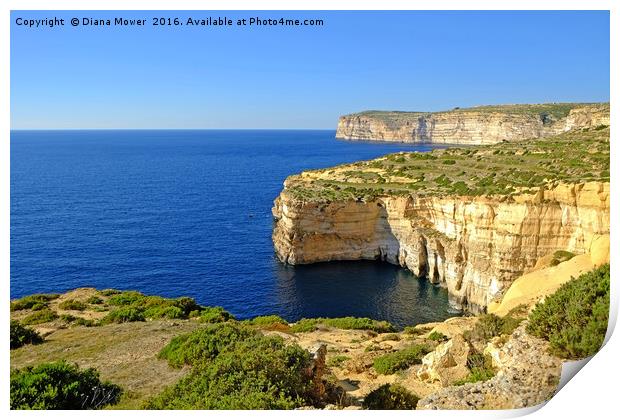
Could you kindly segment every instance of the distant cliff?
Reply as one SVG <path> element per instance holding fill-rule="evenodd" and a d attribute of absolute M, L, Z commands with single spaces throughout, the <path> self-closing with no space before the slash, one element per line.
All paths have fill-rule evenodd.
<path fill-rule="evenodd" d="M 336 138 L 416 143 L 479 144 L 492 144 L 504 141 L 515 141 L 556 135 L 570 130 L 595 127 L 602 125 L 609 125 L 609 103 L 589 104 L 570 103 L 565 104 L 515 105 L 485 106 L 452 110 L 444 112 L 416 112 L 368 111 L 347 115 L 340 117 L 336 134 Z"/>

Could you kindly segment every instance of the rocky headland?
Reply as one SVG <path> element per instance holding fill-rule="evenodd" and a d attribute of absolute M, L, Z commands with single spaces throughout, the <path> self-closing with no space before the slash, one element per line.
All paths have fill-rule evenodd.
<path fill-rule="evenodd" d="M 595 127 L 601 125 L 609 125 L 609 104 L 558 103 L 558 104 L 481 106 L 470 108 L 456 108 L 450 111 L 438 112 L 367 111 L 343 116 L 339 119 L 336 136 L 342 139 L 388 141 L 414 143 L 439 143 L 473 145 L 482 144 L 492 144 L 504 141 L 515 141 L 552 136 L 571 130 Z"/>
<path fill-rule="evenodd" d="M 400 153 L 369 161 L 301 173 L 287 178 L 283 192 L 275 201 L 273 212 L 276 221 L 272 238 L 280 261 L 290 264 L 301 264 L 338 260 L 382 260 L 408 268 L 415 274 L 448 288 L 451 305 L 475 313 L 482 313 L 495 301 L 499 301 L 513 281 L 535 265 L 540 258 L 558 252 L 586 254 L 595 238 L 609 234 L 609 127 L 601 126 L 593 129 L 576 130 L 547 138 L 472 148 L 453 148 L 424 153 Z"/>

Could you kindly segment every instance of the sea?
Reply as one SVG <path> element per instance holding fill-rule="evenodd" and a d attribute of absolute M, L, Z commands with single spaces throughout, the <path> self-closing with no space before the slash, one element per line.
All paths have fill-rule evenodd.
<path fill-rule="evenodd" d="M 332 262 L 298 266 L 285 265 L 276 258 L 271 237 L 274 222 L 271 210 L 287 176 L 304 170 L 322 168 L 402 151 L 428 151 L 438 145 L 416 145 L 336 140 L 334 130 L 104 130 L 20 131 L 11 131 L 10 180 L 10 291 L 11 299 L 34 293 L 62 292 L 78 287 L 115 288 L 171 297 L 190 296 L 203 305 L 222 306 L 240 319 L 275 313 L 292 322 L 301 318 L 355 316 L 389 321 L 400 327 L 447 319 L 451 314 L 446 290 L 414 276 L 410 271 L 386 263 L 371 261 Z"/>

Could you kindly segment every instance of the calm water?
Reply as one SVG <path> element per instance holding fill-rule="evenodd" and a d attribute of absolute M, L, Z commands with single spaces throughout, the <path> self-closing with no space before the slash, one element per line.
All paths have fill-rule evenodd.
<path fill-rule="evenodd" d="M 413 276 L 408 271 L 386 264 L 370 262 L 328 263 L 296 267 L 282 265 L 275 257 L 271 240 L 272 223 L 271 208 L 286 176 L 304 170 L 375 157 L 403 150 L 429 150 L 430 146 L 411 146 L 335 141 L 333 131 L 253 130 L 141 130 L 137 131 L 67 131 L 37 132 L 17 131 L 11 133 L 11 298 L 38 292 L 60 292 L 82 286 L 128 289 L 172 297 L 187 295 L 206 305 L 220 305 L 242 318 L 274 313 L 293 321 L 302 317 L 354 315 L 388 320 L 400 326 L 448 318 L 447 292 Z"/>

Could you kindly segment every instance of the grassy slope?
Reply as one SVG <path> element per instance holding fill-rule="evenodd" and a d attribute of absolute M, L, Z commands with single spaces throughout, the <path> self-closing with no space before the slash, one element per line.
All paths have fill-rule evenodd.
<path fill-rule="evenodd" d="M 535 192 L 537 188 L 558 182 L 575 183 L 590 181 L 609 181 L 610 154 L 609 145 L 610 128 L 605 126 L 593 129 L 567 132 L 553 137 L 485 146 L 457 147 L 422 153 L 413 152 L 392 154 L 377 159 L 342 165 L 336 167 L 305 172 L 287 178 L 287 190 L 300 199 L 314 201 L 325 201 L 349 199 L 369 199 L 383 195 L 497 195 L 508 195 L 520 192 Z"/>

